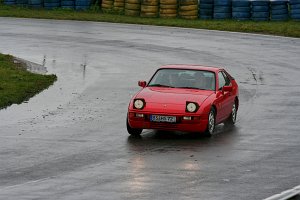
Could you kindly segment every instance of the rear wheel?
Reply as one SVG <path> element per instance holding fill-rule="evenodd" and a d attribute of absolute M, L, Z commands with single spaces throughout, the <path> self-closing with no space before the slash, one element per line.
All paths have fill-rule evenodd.
<path fill-rule="evenodd" d="M 126 122 L 127 130 L 130 135 L 132 135 L 137 136 L 141 134 L 143 129 L 140 129 L 132 128 L 128 122 L 128 118 L 127 116 Z"/>
<path fill-rule="evenodd" d="M 234 125 L 236 123 L 237 113 L 237 103 L 235 102 L 232 107 L 232 111 L 230 115 L 226 121 L 225 122 L 226 125 Z"/>
<path fill-rule="evenodd" d="M 205 135 L 210 137 L 213 133 L 215 129 L 215 109 L 212 107 L 209 113 L 208 118 L 208 123 L 206 131 L 204 133 Z"/>

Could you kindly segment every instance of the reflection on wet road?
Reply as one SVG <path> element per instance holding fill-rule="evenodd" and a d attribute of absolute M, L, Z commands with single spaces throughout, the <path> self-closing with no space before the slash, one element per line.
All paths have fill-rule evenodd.
<path fill-rule="evenodd" d="M 15 105 L 0 111 L 0 199 L 175 199 L 262 199 L 298 185 L 300 181 L 299 141 L 300 99 L 299 90 L 300 82 L 299 75 L 300 39 L 186 29 L 85 22 L 0 18 L 0 52 L 12 54 L 16 56 L 46 66 L 48 73 L 56 73 L 59 79 L 52 87 L 23 104 Z M 137 84 L 137 80 L 148 80 L 158 66 L 171 63 L 180 63 L 224 66 L 236 79 L 240 87 L 240 106 L 236 127 L 217 126 L 216 134 L 209 139 L 200 135 L 147 130 L 139 137 L 132 137 L 127 134 L 125 123 L 128 101 L 139 88 Z"/>

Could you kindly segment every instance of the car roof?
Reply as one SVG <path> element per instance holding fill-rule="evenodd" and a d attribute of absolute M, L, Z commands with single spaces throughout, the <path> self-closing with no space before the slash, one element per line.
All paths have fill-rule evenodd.
<path fill-rule="evenodd" d="M 172 64 L 168 65 L 164 65 L 158 68 L 161 69 L 167 68 L 174 69 L 186 69 L 199 70 L 203 70 L 207 71 L 216 72 L 220 71 L 222 68 L 223 70 L 223 68 L 208 66 L 198 65 L 182 64 Z"/>

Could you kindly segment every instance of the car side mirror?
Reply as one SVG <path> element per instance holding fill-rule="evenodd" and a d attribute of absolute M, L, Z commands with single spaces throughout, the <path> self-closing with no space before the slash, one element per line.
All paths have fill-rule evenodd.
<path fill-rule="evenodd" d="M 145 86 L 146 88 L 146 81 L 138 81 L 138 84 L 139 86 L 144 88 Z"/>
<path fill-rule="evenodd" d="M 232 92 L 233 89 L 232 86 L 223 86 L 222 91 L 225 92 Z"/>

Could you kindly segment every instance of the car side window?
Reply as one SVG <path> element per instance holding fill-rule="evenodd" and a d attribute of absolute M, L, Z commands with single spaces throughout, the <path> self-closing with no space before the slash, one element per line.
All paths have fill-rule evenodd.
<path fill-rule="evenodd" d="M 226 85 L 226 81 L 222 73 L 223 72 L 219 72 L 218 74 L 219 84 L 219 89 L 220 91 L 223 87 L 224 86 Z"/>
<path fill-rule="evenodd" d="M 230 80 L 228 76 L 227 76 L 225 72 L 222 71 L 222 73 L 225 79 L 225 86 L 229 86 L 230 84 Z"/>

